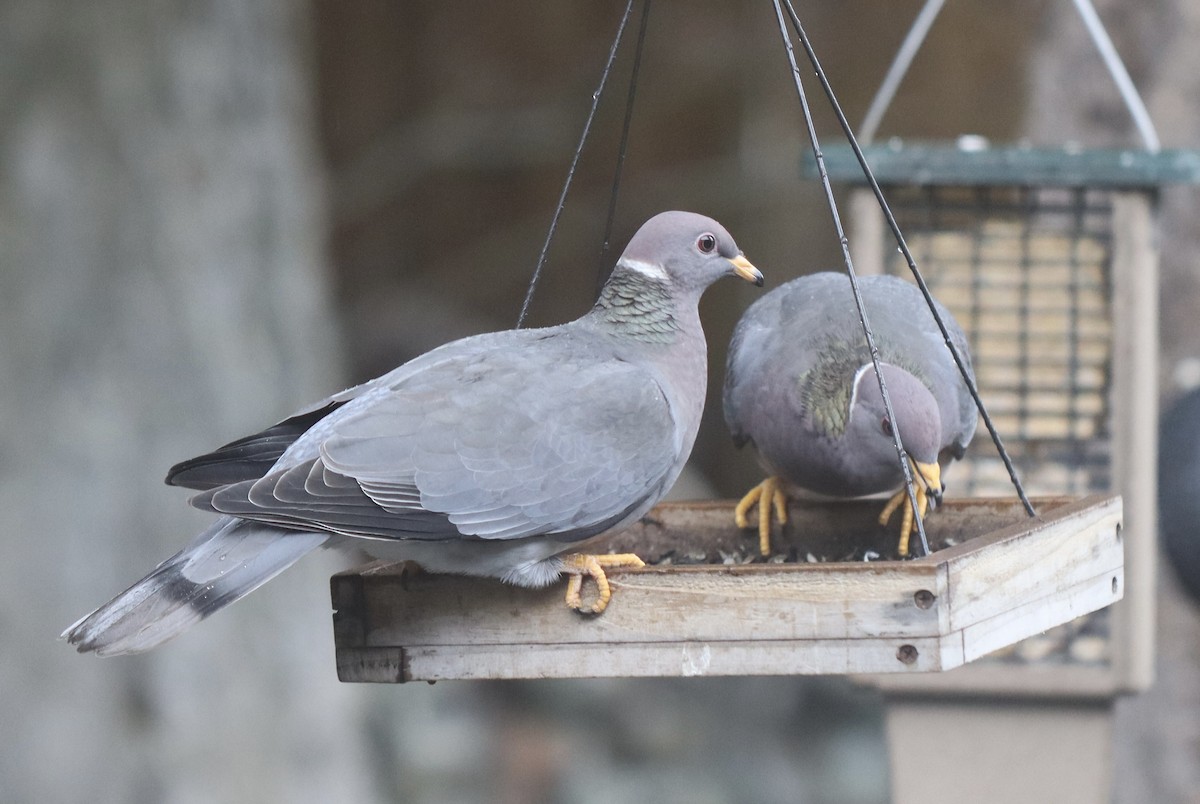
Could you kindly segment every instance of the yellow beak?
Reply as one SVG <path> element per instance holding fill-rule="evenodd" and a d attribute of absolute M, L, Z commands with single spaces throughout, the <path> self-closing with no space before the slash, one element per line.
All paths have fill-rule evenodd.
<path fill-rule="evenodd" d="M 923 463 L 913 460 L 912 463 L 915 468 L 920 479 L 924 481 L 928 492 L 936 501 L 940 500 L 942 489 L 942 484 L 940 478 L 940 466 L 936 461 L 931 463 Z"/>
<path fill-rule="evenodd" d="M 762 287 L 764 283 L 764 279 L 762 273 L 742 255 L 738 255 L 737 257 L 730 260 L 736 275 L 740 278 L 747 281 L 752 282 L 758 287 Z"/>

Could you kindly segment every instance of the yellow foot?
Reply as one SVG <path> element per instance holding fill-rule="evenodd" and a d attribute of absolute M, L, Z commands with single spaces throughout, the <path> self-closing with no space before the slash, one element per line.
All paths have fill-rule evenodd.
<path fill-rule="evenodd" d="M 787 523 L 787 497 L 783 489 L 783 482 L 780 478 L 772 476 L 767 478 L 745 495 L 735 508 L 735 522 L 740 529 L 750 527 L 747 512 L 758 503 L 759 508 L 758 524 L 761 555 L 766 556 L 770 553 L 771 512 L 774 510 L 777 521 L 782 525 Z"/>
<path fill-rule="evenodd" d="M 562 571 L 569 574 L 565 600 L 567 606 L 582 613 L 599 614 L 605 610 L 612 596 L 611 588 L 604 569 L 616 569 L 639 568 L 645 566 L 644 562 L 635 554 L 570 554 L 562 558 Z M 599 596 L 590 608 L 584 608 L 581 599 L 582 582 L 585 575 L 594 578 Z"/>
<path fill-rule="evenodd" d="M 886 526 L 897 509 L 903 507 L 898 548 L 898 554 L 902 557 L 909 555 L 910 537 L 915 524 L 912 504 L 904 487 L 892 496 L 880 514 L 879 523 Z M 940 466 L 936 463 L 927 464 L 909 460 L 914 474 L 914 489 L 920 514 L 922 518 L 929 511 L 929 498 L 941 493 Z"/>

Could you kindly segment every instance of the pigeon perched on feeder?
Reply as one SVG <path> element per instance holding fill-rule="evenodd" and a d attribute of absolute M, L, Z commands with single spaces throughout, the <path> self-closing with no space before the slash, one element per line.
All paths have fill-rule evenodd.
<path fill-rule="evenodd" d="M 724 391 L 724 416 L 737 446 L 752 442 L 768 477 L 741 500 L 735 512 L 739 527 L 749 527 L 747 513 L 757 503 L 760 550 L 766 556 L 770 550 L 771 510 L 781 524 L 786 522 L 787 497 L 798 489 L 839 497 L 860 496 L 899 489 L 885 507 L 879 521 L 886 525 L 898 508 L 903 508 L 898 553 L 908 555 L 913 515 L 884 405 L 847 275 L 820 272 L 791 281 L 758 299 L 739 320 L 730 345 Z M 941 498 L 941 468 L 952 459 L 961 458 L 974 433 L 978 412 L 919 288 L 894 276 L 867 276 L 859 282 L 901 439 L 908 454 L 921 515 Z M 960 354 L 970 365 L 966 337 L 946 309 L 939 304 L 937 308 Z"/>
<path fill-rule="evenodd" d="M 582 576 L 594 578 L 599 596 L 589 611 L 602 612 L 611 594 L 604 569 L 642 566 L 636 555 L 591 555 L 582 550 L 588 538 L 637 520 L 662 498 L 679 475 L 697 435 L 706 389 L 707 357 L 698 311 L 699 296 L 715 280 L 731 274 L 762 285 L 762 276 L 718 222 L 690 212 L 665 212 L 650 219 L 632 238 L 590 312 L 569 324 L 472 336 L 437 348 L 380 377 L 319 402 L 268 429 L 171 468 L 166 482 L 203 491 L 191 503 L 221 516 L 187 546 L 125 592 L 68 628 L 62 636 L 79 650 L 106 655 L 146 651 L 255 589 L 318 546 L 354 545 L 377 557 L 413 560 L 428 571 L 494 577 L 522 586 L 543 586 L 568 574 L 567 604 L 581 610 Z"/>

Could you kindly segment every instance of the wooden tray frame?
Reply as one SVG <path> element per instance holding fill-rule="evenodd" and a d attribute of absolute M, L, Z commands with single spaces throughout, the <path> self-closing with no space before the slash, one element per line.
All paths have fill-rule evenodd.
<path fill-rule="evenodd" d="M 338 677 L 347 682 L 403 682 L 417 680 L 745 675 L 917 673 L 946 670 L 1119 600 L 1125 589 L 1121 497 L 1102 495 L 1076 500 L 1061 498 L 1036 500 L 1041 516 L 1030 520 L 1014 501 L 989 499 L 949 501 L 927 520 L 932 542 L 951 545 L 923 558 L 906 561 L 658 565 L 612 575 L 613 601 L 600 617 L 582 617 L 563 606 L 561 584 L 542 590 L 519 589 L 496 581 L 414 573 L 397 564 L 378 562 L 331 578 Z M 745 556 L 753 535 L 732 526 L 732 502 L 661 504 L 641 523 L 605 541 L 597 552 L 634 550 L 650 560 L 694 554 Z M 795 505 L 777 547 L 798 556 L 856 543 L 886 544 L 889 537 L 874 521 L 880 501 Z"/>

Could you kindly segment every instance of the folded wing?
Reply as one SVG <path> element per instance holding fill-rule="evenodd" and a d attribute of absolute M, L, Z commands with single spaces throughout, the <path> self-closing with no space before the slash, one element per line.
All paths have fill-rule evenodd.
<path fill-rule="evenodd" d="M 561 359 L 553 343 L 541 348 L 464 354 L 408 376 L 366 408 L 329 421 L 331 434 L 322 442 L 319 456 L 269 474 L 207 491 L 193 500 L 198 507 L 295 529 L 328 531 L 357 536 L 434 539 L 458 538 L 509 539 L 549 533 L 567 540 L 586 538 L 619 523 L 652 497 L 656 499 L 669 479 L 679 453 L 669 402 L 657 382 L 647 371 L 615 359 Z"/>

